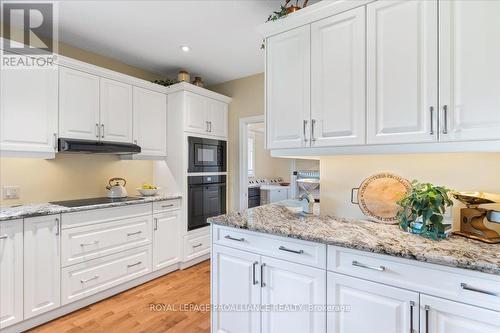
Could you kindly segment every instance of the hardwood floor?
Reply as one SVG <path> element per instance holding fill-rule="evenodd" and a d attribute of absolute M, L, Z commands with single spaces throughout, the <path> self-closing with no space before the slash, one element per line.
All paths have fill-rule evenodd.
<path fill-rule="evenodd" d="M 74 312 L 28 331 L 34 333 L 73 333 L 77 332 L 92 333 L 110 333 L 114 332 L 125 333 L 139 332 L 150 333 L 210 333 L 210 311 L 183 311 L 182 307 L 210 304 L 210 262 L 206 261 L 185 270 L 174 272 Z M 165 304 L 164 310 L 156 311 L 150 309 L 151 305 L 158 303 Z M 157 309 L 161 309 L 162 305 L 157 305 Z"/>

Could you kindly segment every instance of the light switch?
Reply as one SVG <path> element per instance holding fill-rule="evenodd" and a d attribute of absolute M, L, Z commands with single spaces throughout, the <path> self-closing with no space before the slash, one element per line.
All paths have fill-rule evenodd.
<path fill-rule="evenodd" d="M 20 187 L 18 186 L 4 186 L 2 191 L 4 200 L 10 200 L 19 199 L 20 195 Z"/>

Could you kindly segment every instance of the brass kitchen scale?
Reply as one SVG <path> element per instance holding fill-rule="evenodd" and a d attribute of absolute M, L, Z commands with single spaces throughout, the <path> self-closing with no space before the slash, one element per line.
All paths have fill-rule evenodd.
<path fill-rule="evenodd" d="M 454 198 L 466 205 L 466 208 L 462 208 L 460 211 L 460 231 L 455 231 L 454 234 L 488 243 L 500 243 L 500 234 L 497 232 L 487 227 L 484 223 L 485 218 L 489 221 L 495 223 L 500 223 L 500 211 L 488 209 L 480 208 L 479 205 L 487 204 L 500 203 L 500 195 L 491 193 L 479 192 L 454 192 L 452 194 Z"/>

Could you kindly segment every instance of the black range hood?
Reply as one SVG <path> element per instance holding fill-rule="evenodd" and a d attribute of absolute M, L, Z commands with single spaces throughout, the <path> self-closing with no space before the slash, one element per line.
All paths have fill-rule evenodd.
<path fill-rule="evenodd" d="M 59 138 L 58 143 L 58 151 L 61 153 L 81 153 L 104 154 L 136 154 L 141 152 L 141 147 L 137 145 L 133 144 L 112 142 L 100 141 L 89 140 L 75 139 Z"/>

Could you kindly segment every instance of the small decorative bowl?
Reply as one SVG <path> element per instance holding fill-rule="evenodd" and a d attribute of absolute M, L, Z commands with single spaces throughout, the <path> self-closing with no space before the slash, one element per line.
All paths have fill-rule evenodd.
<path fill-rule="evenodd" d="M 159 188 L 153 189 L 147 189 L 137 188 L 137 191 L 143 196 L 153 196 L 157 194 L 159 190 Z"/>

